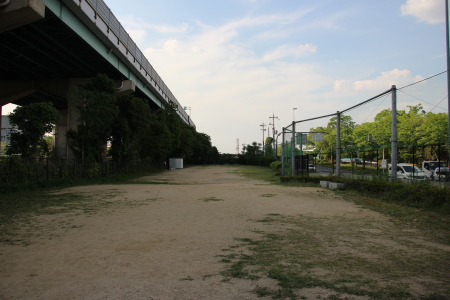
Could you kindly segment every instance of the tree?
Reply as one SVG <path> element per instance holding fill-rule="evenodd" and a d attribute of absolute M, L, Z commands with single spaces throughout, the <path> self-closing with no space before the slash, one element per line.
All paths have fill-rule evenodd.
<path fill-rule="evenodd" d="M 407 113 L 405 110 L 400 110 L 397 117 L 398 119 L 398 141 L 406 143 L 410 145 L 413 144 L 417 144 L 420 137 L 417 133 L 417 129 L 423 124 L 425 117 L 426 112 L 424 111 L 422 106 L 419 104 L 415 106 L 408 106 L 409 110 Z"/>
<path fill-rule="evenodd" d="M 447 113 L 441 113 L 435 114 L 431 112 L 425 114 L 422 124 L 417 127 L 415 132 L 418 137 L 418 144 L 431 144 L 446 143 L 448 140 L 448 117 Z"/>
<path fill-rule="evenodd" d="M 332 117 L 328 123 L 326 128 L 323 127 L 311 128 L 308 137 L 308 145 L 314 145 L 316 149 L 321 151 L 323 153 L 332 153 L 336 148 L 337 122 L 337 116 Z M 341 148 L 349 147 L 355 145 L 353 137 L 353 130 L 355 129 L 356 125 L 350 116 L 341 115 L 340 120 Z M 323 142 L 312 142 L 312 136 L 314 132 L 325 132 Z M 330 155 L 330 161 L 332 158 Z"/>
<path fill-rule="evenodd" d="M 361 147 L 370 146 L 374 144 L 374 140 L 376 136 L 375 131 L 375 123 L 373 122 L 366 122 L 364 123 L 356 126 L 353 132 L 353 139 L 357 147 Z"/>
<path fill-rule="evenodd" d="M 13 126 L 17 127 L 18 131 L 11 133 L 10 140 L 10 144 L 5 152 L 9 155 L 14 154 L 21 154 L 22 157 L 33 158 L 38 158 L 47 157 L 51 154 L 45 138 L 45 134 L 50 133 L 55 125 L 59 118 L 59 114 L 56 108 L 49 102 L 42 102 L 40 103 L 34 103 L 24 106 L 17 107 L 9 116 L 10 121 Z"/>
<path fill-rule="evenodd" d="M 149 126 L 146 131 L 145 135 L 145 139 L 141 141 L 142 145 L 141 152 L 140 154 L 141 158 L 148 158 L 153 160 L 157 162 L 162 162 L 168 159 L 169 155 L 172 151 L 172 146 L 173 144 L 171 140 L 172 136 L 170 132 L 169 128 L 166 122 L 165 111 L 160 110 L 155 113 L 152 113 Z"/>
<path fill-rule="evenodd" d="M 111 145 L 110 154 L 113 160 L 123 163 L 140 159 L 143 145 L 142 141 L 145 140 L 150 129 L 152 116 L 150 107 L 147 101 L 130 95 L 118 97 L 117 105 L 120 111 L 112 125 L 111 138 Z"/>
<path fill-rule="evenodd" d="M 115 82 L 105 75 L 100 74 L 83 85 L 79 87 L 78 96 L 80 105 L 77 106 L 79 113 L 78 125 L 76 130 L 69 130 L 67 134 L 70 150 L 79 158 L 90 161 L 96 161 L 100 162 L 107 142 L 111 140 L 113 123 L 119 114 L 119 108 L 117 102 Z"/>

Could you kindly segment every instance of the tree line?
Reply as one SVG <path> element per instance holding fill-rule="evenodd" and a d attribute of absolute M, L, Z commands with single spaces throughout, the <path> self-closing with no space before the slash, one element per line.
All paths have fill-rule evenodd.
<path fill-rule="evenodd" d="M 427 149 L 426 155 L 431 159 L 437 159 L 439 154 L 431 145 L 445 144 L 448 140 L 448 113 L 440 113 L 426 112 L 423 108 L 421 104 L 414 106 L 408 106 L 406 110 L 397 110 L 397 126 L 398 144 L 400 148 L 410 148 L 414 146 L 422 146 Z M 385 109 L 378 113 L 375 117 L 373 122 L 365 122 L 359 125 L 354 122 L 350 116 L 342 115 L 340 127 L 341 136 L 340 143 L 343 152 L 355 152 L 367 150 L 390 149 L 391 144 L 392 113 L 391 109 Z M 308 141 L 305 149 L 314 150 L 315 152 L 328 153 L 334 152 L 336 148 L 336 132 L 337 116 L 331 118 L 326 127 L 316 127 L 310 129 L 311 133 L 308 134 Z M 313 136 L 314 132 L 325 132 L 323 142 L 313 142 Z"/>
<path fill-rule="evenodd" d="M 207 164 L 217 162 L 219 157 L 218 149 L 211 145 L 211 137 L 204 133 L 197 132 L 195 128 L 182 121 L 176 112 L 177 106 L 172 102 L 166 103 L 162 109 L 152 110 L 147 100 L 130 95 L 121 95 L 116 93 L 117 89 L 113 80 L 104 75 L 100 74 L 79 87 L 77 95 L 78 101 L 77 108 L 79 115 L 77 128 L 68 130 L 67 134 L 68 144 L 75 157 L 84 161 L 90 161 L 101 162 L 106 156 L 122 165 L 135 160 L 148 159 L 160 164 L 166 162 L 170 157 L 183 158 L 186 164 Z M 44 135 L 50 133 L 59 118 L 58 110 L 49 101 L 18 107 L 9 116 L 11 124 L 18 128 L 16 132 L 11 133 L 9 146 L 5 152 L 9 155 L 17 153 L 23 157 L 32 158 L 50 157 L 51 153 Z"/>

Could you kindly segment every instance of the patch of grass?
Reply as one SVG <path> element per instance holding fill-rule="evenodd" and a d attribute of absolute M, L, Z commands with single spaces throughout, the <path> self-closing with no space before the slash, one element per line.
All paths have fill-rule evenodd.
<path fill-rule="evenodd" d="M 190 276 L 186 276 L 188 277 L 180 278 L 180 281 L 192 281 L 195 279 Z"/>
<path fill-rule="evenodd" d="M 353 191 L 338 191 L 336 193 L 346 200 L 354 203 L 368 209 L 379 212 L 390 217 L 392 221 L 399 225 L 407 226 L 416 229 L 425 230 L 428 236 L 432 237 L 443 243 L 450 245 L 450 218 L 447 213 L 437 210 L 418 208 L 406 206 L 396 203 L 392 203 L 365 195 L 362 195 Z"/>
<path fill-rule="evenodd" d="M 142 205 L 148 205 L 150 201 L 156 201 L 160 198 L 147 199 L 139 201 L 128 201 L 118 189 L 109 189 L 103 192 L 85 193 L 61 192 L 61 190 L 51 189 L 41 189 L 32 191 L 24 191 L 4 194 L 0 199 L 0 243 L 12 244 L 25 246 L 31 243 L 33 238 L 51 238 L 57 235 L 60 229 L 67 230 L 79 228 L 80 225 L 73 224 L 71 216 L 82 215 L 80 214 L 90 215 L 99 213 L 101 211 L 108 214 L 113 212 L 115 208 L 124 207 L 130 207 Z M 38 216 L 52 216 L 53 221 L 44 227 L 40 225 Z"/>
<path fill-rule="evenodd" d="M 261 197 L 273 197 L 277 195 L 275 194 L 265 194 L 261 195 Z"/>
<path fill-rule="evenodd" d="M 276 289 L 260 286 L 253 291 L 259 296 L 269 296 L 274 299 L 297 299 L 302 289 L 306 289 L 319 287 L 333 293 L 335 300 L 341 293 L 350 297 L 364 296 L 373 299 L 418 299 L 431 292 L 441 297 L 450 294 L 450 278 L 447 271 L 450 267 L 450 255 L 448 249 L 437 246 L 431 241 L 424 241 L 418 238 L 416 232 L 407 231 L 392 224 L 386 225 L 374 219 L 344 217 L 340 216 L 323 218 L 301 216 L 271 216 L 259 221 L 266 222 L 270 219 L 266 232 L 262 233 L 260 239 L 239 239 L 238 247 L 229 248 L 231 252 L 221 261 L 228 266 L 222 275 L 228 278 L 241 278 L 248 279 L 266 277 L 276 280 L 280 288 Z M 244 249 L 252 254 L 243 256 Z"/>
<path fill-rule="evenodd" d="M 225 200 L 214 197 L 210 197 L 206 198 L 198 199 L 204 202 L 210 202 L 219 201 L 223 201 Z"/>
<path fill-rule="evenodd" d="M 393 200 L 387 200 L 381 197 L 364 192 L 352 190 L 345 190 L 343 191 L 327 191 L 323 193 L 335 193 L 343 198 L 344 200 L 351 201 L 366 208 L 379 212 L 392 218 L 392 220 L 398 224 L 402 224 L 410 226 L 417 229 L 426 230 L 429 234 L 445 244 L 450 245 L 450 205 L 436 206 L 431 206 L 411 205 L 402 201 L 400 196 L 397 201 Z M 297 180 L 280 182 L 280 180 L 276 181 L 272 181 L 272 177 L 276 176 L 276 172 L 267 167 L 241 166 L 232 166 L 238 169 L 234 172 L 250 178 L 269 181 L 273 184 L 296 187 L 319 187 L 319 182 L 322 178 L 310 176 L 307 179 L 313 182 Z M 270 222 L 270 220 L 263 220 L 263 222 Z"/>
<path fill-rule="evenodd" d="M 240 166 L 233 166 L 234 170 L 235 169 L 232 173 L 238 174 L 244 177 L 248 178 L 261 180 L 269 182 L 272 184 L 279 184 L 280 182 L 280 177 L 276 175 L 276 171 L 275 173 L 272 169 L 266 167 L 250 166 L 238 165 Z"/>

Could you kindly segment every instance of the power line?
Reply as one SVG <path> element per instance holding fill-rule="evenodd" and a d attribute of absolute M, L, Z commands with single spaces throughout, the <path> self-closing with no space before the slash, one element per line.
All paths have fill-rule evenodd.
<path fill-rule="evenodd" d="M 378 108 L 386 99 L 389 95 L 388 93 L 385 97 L 378 105 L 366 118 L 362 123 L 363 123 L 375 112 Z"/>
<path fill-rule="evenodd" d="M 439 104 L 447 98 L 447 96 L 445 96 L 437 105 L 430 110 L 431 113 L 434 109 L 434 108 L 438 107 Z M 442 109 L 443 108 L 439 107 L 440 108 Z"/>
<path fill-rule="evenodd" d="M 398 90 L 411 86 L 412 86 L 419 83 L 430 79 L 434 77 L 438 76 L 447 72 L 448 71 L 443 71 L 443 72 L 433 75 L 429 77 L 413 83 L 402 87 L 397 89 Z"/>
<path fill-rule="evenodd" d="M 403 93 L 411 97 L 426 103 L 432 105 L 432 106 L 435 104 L 426 101 L 417 97 L 411 95 L 403 91 L 400 91 Z M 444 108 L 440 107 L 438 108 L 445 110 Z M 439 105 L 442 101 L 441 101 L 437 104 Z M 437 107 L 437 106 L 438 105 L 434 106 Z"/>

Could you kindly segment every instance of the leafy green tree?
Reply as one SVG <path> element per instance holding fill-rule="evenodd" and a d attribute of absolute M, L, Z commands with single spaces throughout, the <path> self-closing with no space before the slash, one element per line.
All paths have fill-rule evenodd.
<path fill-rule="evenodd" d="M 318 150 L 322 153 L 325 153 L 324 158 L 332 161 L 332 157 L 331 153 L 335 152 L 336 146 L 337 124 L 337 116 L 331 118 L 326 127 L 321 127 L 311 128 L 308 137 L 308 148 L 310 145 L 314 145 L 316 150 Z M 345 149 L 347 147 L 355 146 L 355 142 L 353 136 L 353 132 L 356 127 L 355 123 L 350 116 L 341 115 L 340 121 L 341 144 L 341 148 Z M 312 135 L 316 132 L 324 132 L 324 142 L 312 142 Z"/>
<path fill-rule="evenodd" d="M 171 136 L 169 140 L 170 144 L 170 153 L 176 156 L 176 151 L 179 149 L 181 140 L 182 130 L 182 121 L 177 113 L 178 107 L 174 102 L 170 101 L 165 105 L 163 110 L 164 114 L 164 120 L 169 130 Z"/>
<path fill-rule="evenodd" d="M 402 110 L 398 111 L 398 126 L 397 124 L 398 132 L 398 141 L 405 143 L 409 145 L 413 144 L 417 144 L 420 137 L 417 133 L 417 129 L 423 124 L 425 117 L 426 112 L 425 112 L 420 104 L 414 106 L 408 106 L 409 111 Z"/>
<path fill-rule="evenodd" d="M 140 159 L 143 145 L 142 141 L 147 138 L 147 134 L 151 125 L 152 114 L 148 102 L 143 99 L 134 97 L 133 95 L 119 96 L 117 102 L 120 112 L 112 126 L 110 156 L 111 154 L 113 160 L 123 163 Z"/>
<path fill-rule="evenodd" d="M 113 160 L 123 163 L 140 159 L 152 159 L 156 164 L 160 164 L 170 157 L 181 157 L 193 160 L 197 163 L 209 163 L 213 152 L 209 135 L 195 132 L 195 128 L 184 123 L 180 118 L 177 112 L 177 105 L 170 101 L 161 109 L 152 112 L 146 100 L 135 97 L 131 95 L 123 96 L 118 95 L 113 81 L 103 75 L 99 75 L 79 88 L 79 97 L 81 105 L 77 106 L 79 113 L 79 124 L 76 130 L 70 130 L 67 135 L 70 147 L 76 156 L 85 160 L 101 161 L 104 148 L 107 142 L 111 142 L 110 154 Z"/>
<path fill-rule="evenodd" d="M 353 132 L 353 138 L 356 146 L 359 147 L 371 146 L 374 145 L 375 133 L 375 123 L 371 122 L 366 122 L 364 123 L 356 126 Z"/>
<path fill-rule="evenodd" d="M 418 137 L 418 144 L 431 144 L 446 143 L 448 140 L 448 117 L 447 113 L 439 113 L 437 114 L 430 112 L 425 115 L 423 122 L 417 127 L 415 132 Z"/>
<path fill-rule="evenodd" d="M 148 158 L 153 160 L 158 163 L 166 161 L 169 157 L 169 155 L 173 150 L 173 144 L 171 140 L 173 137 L 170 131 L 166 121 L 165 112 L 162 110 L 158 110 L 157 112 L 153 113 L 150 119 L 150 123 L 145 134 L 146 138 L 141 141 L 142 145 L 140 157 L 143 158 Z"/>
<path fill-rule="evenodd" d="M 119 108 L 116 95 L 115 96 L 116 89 L 114 81 L 109 78 L 105 75 L 100 74 L 83 85 L 79 87 L 78 96 L 80 105 L 77 106 L 79 113 L 78 125 L 76 130 L 69 130 L 67 134 L 70 150 L 79 158 L 90 161 L 96 161 L 101 162 L 107 141 L 111 141 L 113 123 L 119 114 Z"/>
<path fill-rule="evenodd" d="M 273 138 L 269 136 L 270 137 L 266 137 L 265 141 L 265 145 L 271 145 L 273 141 Z"/>
<path fill-rule="evenodd" d="M 196 143 L 195 141 L 194 152 L 194 160 L 193 158 L 194 163 L 199 164 L 207 164 L 209 161 L 210 156 L 212 147 L 209 135 L 208 135 L 204 133 L 197 133 L 195 137 Z"/>
<path fill-rule="evenodd" d="M 391 109 L 385 109 L 378 113 L 374 118 L 373 135 L 374 142 L 378 145 L 390 146 L 391 141 L 392 114 Z"/>
<path fill-rule="evenodd" d="M 42 102 L 40 103 L 34 103 L 24 106 L 18 106 L 9 116 L 10 121 L 13 126 L 17 127 L 18 131 L 11 133 L 10 140 L 10 144 L 7 148 L 6 152 L 8 155 L 15 154 L 21 154 L 22 157 L 33 158 L 40 158 L 47 157 L 51 154 L 44 135 L 51 132 L 55 123 L 59 120 L 59 115 L 57 109 L 53 107 L 52 103 L 48 102 Z"/>
<path fill-rule="evenodd" d="M 217 148 L 218 147 L 213 146 L 211 149 L 210 162 L 208 163 L 218 163 L 220 159 L 220 154 Z"/>

